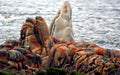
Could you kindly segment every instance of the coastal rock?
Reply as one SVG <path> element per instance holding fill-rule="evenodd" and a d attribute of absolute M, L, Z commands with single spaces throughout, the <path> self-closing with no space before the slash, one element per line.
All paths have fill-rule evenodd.
<path fill-rule="evenodd" d="M 26 32 L 28 28 L 31 29 L 29 28 L 33 28 L 33 26 L 35 23 L 36 22 L 35 19 L 31 18 L 27 18 L 24 24 L 22 25 L 20 33 L 20 43 L 23 47 L 25 40 L 26 36 Z M 33 33 L 32 30 L 31 33 Z"/>
<path fill-rule="evenodd" d="M 32 53 L 37 53 L 41 54 L 42 51 L 41 50 L 42 47 L 39 43 L 35 35 L 34 30 L 34 25 L 36 22 L 37 21 L 31 18 L 27 18 L 29 19 L 26 19 L 26 21 L 23 25 L 21 29 L 20 38 L 21 47 L 22 46 L 30 49 Z"/>
<path fill-rule="evenodd" d="M 92 50 L 88 51 L 87 49 L 88 47 L 87 45 L 86 49 L 77 48 L 76 46 L 76 48 L 72 46 L 67 47 L 67 45 L 65 44 L 55 44 L 50 51 L 49 55 L 47 60 L 50 62 L 46 63 L 49 65 L 47 67 L 61 68 L 65 68 L 67 70 L 75 70 L 81 73 L 83 73 L 89 75 L 96 75 L 98 73 L 102 75 L 107 75 L 111 74 L 111 75 L 113 74 L 114 75 L 114 73 L 119 74 L 120 71 L 118 67 L 119 67 L 119 58 L 114 57 L 112 58 L 108 56 L 107 55 L 107 51 L 104 56 L 104 54 L 105 50 L 103 48 L 99 47 L 101 49 L 94 50 L 96 51 Z M 85 45 L 85 42 L 83 45 L 84 47 L 87 43 L 88 45 L 88 41 Z M 99 51 L 98 53 L 94 53 L 97 51 Z M 72 50 L 69 49 L 74 49 L 74 51 Z M 94 46 L 98 46 L 96 45 L 94 44 Z M 112 68 L 113 70 L 111 73 Z M 94 48 L 93 46 L 92 48 Z M 91 44 L 92 46 L 92 43 Z M 99 54 L 100 53 L 102 54 Z"/>
<path fill-rule="evenodd" d="M 27 75 L 31 75 L 35 74 L 36 71 L 44 71 L 45 69 L 50 67 L 55 68 L 64 68 L 68 71 L 70 71 L 75 70 L 75 71 L 89 75 L 119 75 L 120 73 L 120 51 L 116 50 L 106 49 L 99 46 L 92 42 L 78 42 L 74 41 L 73 36 L 71 20 L 71 9 L 70 5 L 68 1 L 66 1 L 61 7 L 58 13 L 54 19 L 53 20 L 50 27 L 50 34 L 47 25 L 43 17 L 39 16 L 36 17 L 36 19 L 30 18 L 26 19 L 25 23 L 22 26 L 20 33 L 20 37 L 19 41 L 13 40 L 9 40 L 5 41 L 1 46 L 0 44 L 0 68 L 4 70 L 5 71 L 9 71 L 22 72 Z M 67 34 L 66 32 L 67 30 Z"/>
<path fill-rule="evenodd" d="M 70 59 L 68 55 L 69 51 L 68 53 L 69 49 L 67 47 L 61 44 L 55 44 L 57 45 L 53 45 L 53 47 L 52 47 L 48 56 L 48 62 L 49 60 L 48 67 L 64 67 L 66 62 L 68 62 L 69 64 L 70 60 Z"/>
<path fill-rule="evenodd" d="M 65 2 L 64 3 L 60 8 L 60 9 L 56 15 L 53 19 L 51 23 L 49 29 L 51 37 L 52 36 L 63 40 L 67 40 L 69 42 L 75 41 L 74 40 L 72 26 L 72 11 L 70 3 L 67 1 Z"/>
<path fill-rule="evenodd" d="M 51 39 L 50 40 L 50 36 L 47 25 L 45 21 L 41 16 L 37 16 L 36 19 L 36 23 L 34 28 L 34 32 L 37 39 L 39 43 L 42 47 L 42 52 L 41 53 L 42 55 L 46 55 L 49 50 L 49 43 Z"/>

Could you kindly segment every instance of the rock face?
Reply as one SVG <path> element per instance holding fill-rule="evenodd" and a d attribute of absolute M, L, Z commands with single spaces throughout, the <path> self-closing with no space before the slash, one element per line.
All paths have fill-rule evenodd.
<path fill-rule="evenodd" d="M 48 59 L 49 63 L 47 63 L 48 65 L 48 67 L 54 67 L 61 68 L 61 67 L 66 69 L 69 70 L 75 70 L 82 73 L 89 75 L 94 75 L 98 74 L 105 75 L 115 75 L 119 74 L 120 71 L 118 67 L 119 67 L 120 63 L 119 62 L 119 56 L 111 56 L 118 50 L 113 50 L 113 51 L 109 57 L 108 55 L 109 53 L 107 51 L 93 43 L 87 42 L 76 42 L 78 43 L 67 44 L 69 45 L 65 44 L 58 44 L 54 45 L 50 52 L 48 56 L 49 56 Z M 113 70 L 115 71 L 112 71 Z"/>
<path fill-rule="evenodd" d="M 63 39 L 68 41 L 69 42 L 75 41 L 74 40 L 72 26 L 72 10 L 69 2 L 67 1 L 65 2 L 64 3 L 60 8 L 60 9 L 56 15 L 53 19 L 51 23 L 49 28 L 50 34 L 51 35 L 54 37 L 58 38 L 63 40 Z"/>
<path fill-rule="evenodd" d="M 38 16 L 36 18 L 36 23 L 34 28 L 34 32 L 37 39 L 39 43 L 42 47 L 42 52 L 40 52 L 46 55 L 49 50 L 49 46 L 50 36 L 47 25 L 45 21 L 42 17 Z"/>
<path fill-rule="evenodd" d="M 33 22 L 33 20 L 36 21 L 35 19 L 32 20 L 32 18 L 30 19 L 29 17 L 23 25 L 21 29 L 21 33 L 20 40 L 21 46 L 23 46 L 29 48 L 30 48 L 31 52 L 36 53 L 36 52 L 41 53 L 41 49 L 42 47 L 39 43 L 35 35 L 34 30 L 34 26 L 35 24 L 31 22 L 31 19 Z"/>
<path fill-rule="evenodd" d="M 65 2 L 59 11 L 57 16 L 54 20 L 54 21 L 53 25 L 50 28 L 50 34 L 47 25 L 45 21 L 42 17 L 38 16 L 37 15 L 36 19 L 30 18 L 27 19 L 21 28 L 20 39 L 19 41 L 13 40 L 9 40 L 5 41 L 1 46 L 0 44 L 0 69 L 7 71 L 11 71 L 12 70 L 16 72 L 22 72 L 27 75 L 33 75 L 34 72 L 44 70 L 49 67 L 58 68 L 64 68 L 69 71 L 73 70 L 89 75 L 119 75 L 120 73 L 120 51 L 116 50 L 105 49 L 99 46 L 92 42 L 76 42 L 72 39 L 71 41 L 71 36 L 73 39 L 72 31 L 71 31 L 66 34 L 64 34 L 65 30 L 68 29 L 69 31 L 69 27 L 72 28 L 71 21 L 71 8 L 68 2 Z M 62 27 L 56 24 L 58 23 L 61 25 L 63 25 L 63 29 L 58 27 Z M 61 36 L 59 36 L 55 34 L 59 34 Z M 61 21 L 64 19 L 64 22 Z M 60 23 L 58 22 L 59 20 L 60 22 Z M 54 26 L 55 28 L 55 29 L 53 28 Z M 69 26 L 64 26 L 67 25 Z"/>

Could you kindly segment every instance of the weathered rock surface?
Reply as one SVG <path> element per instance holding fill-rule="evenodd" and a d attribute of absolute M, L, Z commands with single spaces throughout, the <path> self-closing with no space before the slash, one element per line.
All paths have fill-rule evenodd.
<path fill-rule="evenodd" d="M 70 42 L 74 41 L 74 39 L 72 27 L 72 11 L 70 3 L 67 1 L 65 2 L 64 3 L 60 8 L 58 12 L 54 18 L 53 19 L 51 23 L 49 29 L 51 37 L 52 36 L 63 40 L 68 40 L 66 41 Z"/>
<path fill-rule="evenodd" d="M 89 75 L 119 75 L 120 73 L 120 51 L 116 50 L 105 49 L 99 46 L 92 42 L 76 42 L 72 40 L 72 42 L 71 42 L 66 39 L 60 39 L 63 37 L 64 34 L 55 33 L 60 35 L 61 37 L 56 38 L 56 37 L 50 35 L 51 31 L 52 30 L 52 33 L 55 32 L 54 30 L 50 29 L 50 34 L 47 25 L 45 21 L 42 17 L 39 16 L 35 18 L 37 19 L 29 18 L 28 18 L 21 28 L 20 39 L 19 41 L 13 40 L 9 40 L 5 41 L 1 46 L 0 44 L 0 69 L 4 70 L 5 71 L 14 71 L 17 73 L 19 73 L 33 75 L 35 71 L 39 71 L 44 70 L 44 69 L 49 67 L 58 68 L 64 68 L 69 71 L 72 70 L 73 70 Z M 68 19 L 68 17 L 71 21 L 71 16 L 69 3 L 67 2 L 65 2 L 59 12 L 58 15 L 60 15 L 61 17 L 58 16 L 59 19 L 64 16 L 67 15 L 67 17 L 64 17 Z M 64 7 L 66 10 L 64 10 L 64 11 L 68 12 L 66 14 L 62 16 L 62 15 Z M 69 36 L 64 36 L 65 38 L 69 38 Z M 72 31 L 68 32 L 72 34 Z M 59 28 L 58 30 L 57 32 L 59 32 Z M 63 24 L 62 21 L 61 24 Z"/>

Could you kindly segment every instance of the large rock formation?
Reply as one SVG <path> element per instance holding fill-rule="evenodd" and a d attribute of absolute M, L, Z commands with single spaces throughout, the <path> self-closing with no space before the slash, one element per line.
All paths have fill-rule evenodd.
<path fill-rule="evenodd" d="M 69 42 L 75 41 L 74 40 L 72 26 L 72 10 L 69 2 L 67 1 L 65 2 L 64 3 L 60 8 L 58 12 L 54 18 L 53 19 L 51 23 L 49 28 L 50 34 L 51 35 L 54 37 L 58 38 L 63 40 L 63 39 L 68 41 Z"/>
<path fill-rule="evenodd" d="M 0 69 L 7 71 L 12 71 L 19 72 L 19 73 L 23 72 L 24 74 L 33 75 L 35 71 L 39 71 L 44 70 L 49 67 L 58 68 L 64 68 L 68 71 L 73 70 L 89 75 L 119 75 L 120 73 L 120 51 L 116 50 L 105 49 L 99 46 L 92 42 L 76 42 L 72 39 L 71 41 L 71 37 L 73 37 L 73 33 L 70 29 L 70 32 L 66 33 L 69 35 L 64 34 L 65 30 L 68 29 L 69 31 L 69 27 L 72 28 L 71 23 L 71 8 L 68 2 L 65 2 L 59 11 L 58 15 L 59 16 L 55 18 L 54 22 L 56 23 L 51 27 L 50 32 L 50 34 L 46 23 L 44 19 L 42 17 L 38 16 L 37 15 L 36 19 L 28 18 L 23 25 L 21 29 L 20 38 L 20 40 L 19 41 L 13 40 L 9 40 L 5 41 L 1 46 L 0 44 Z M 63 25 L 63 30 L 62 35 L 61 32 L 62 28 L 59 29 L 60 26 L 57 25 L 57 21 L 55 21 L 56 20 L 58 20 L 60 25 Z M 63 19 L 65 20 L 64 22 L 62 21 Z M 55 30 L 53 28 L 55 25 Z M 61 35 L 60 36 L 56 35 L 57 34 Z M 53 36 L 50 35 L 52 32 L 52 34 Z M 64 25 L 68 25 L 68 27 L 66 26 Z M 54 32 L 56 33 L 54 34 L 53 34 Z"/>

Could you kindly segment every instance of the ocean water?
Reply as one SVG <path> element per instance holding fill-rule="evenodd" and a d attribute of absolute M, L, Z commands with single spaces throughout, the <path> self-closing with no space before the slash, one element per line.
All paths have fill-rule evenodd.
<path fill-rule="evenodd" d="M 120 0 L 69 0 L 70 4 L 71 2 L 72 12 L 72 22 L 75 39 L 77 41 L 83 41 L 94 42 L 98 45 L 105 48 L 116 49 L 120 49 Z M 0 0 L 0 44 L 2 44 L 5 40 L 14 39 L 18 40 L 20 36 L 20 31 L 21 27 L 24 22 L 26 18 L 30 17 L 41 16 L 45 19 L 49 27 L 49 25 L 52 19 L 57 12 L 60 7 L 60 6 L 65 0 L 25 0 Z"/>

